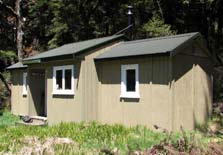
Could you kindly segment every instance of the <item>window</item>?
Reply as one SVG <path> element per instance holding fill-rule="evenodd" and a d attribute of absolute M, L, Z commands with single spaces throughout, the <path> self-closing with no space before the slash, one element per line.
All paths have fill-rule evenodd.
<path fill-rule="evenodd" d="M 53 68 L 53 94 L 64 95 L 74 95 L 74 82 L 73 71 L 74 69 L 73 65 L 69 65 L 65 66 L 57 66 Z"/>
<path fill-rule="evenodd" d="M 119 97 L 126 98 L 139 98 L 139 79 L 138 81 L 139 77 L 138 64 L 132 64 L 130 65 L 122 65 L 121 68 L 121 96 Z"/>
<path fill-rule="evenodd" d="M 26 95 L 27 95 L 27 73 L 25 71 L 23 74 L 23 93 L 21 94 Z"/>
<path fill-rule="evenodd" d="M 130 70 L 126 70 L 126 88 L 127 92 L 131 92 L 131 91 L 135 92 L 136 91 L 135 84 L 136 86 L 135 82 L 136 83 L 135 73 L 135 69 L 128 69 Z"/>

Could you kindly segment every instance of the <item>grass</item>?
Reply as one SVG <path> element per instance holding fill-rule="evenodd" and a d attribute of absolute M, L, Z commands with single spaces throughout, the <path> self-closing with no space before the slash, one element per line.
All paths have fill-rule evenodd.
<path fill-rule="evenodd" d="M 25 136 L 37 136 L 42 140 L 48 137 L 68 137 L 75 141 L 79 145 L 79 150 L 83 150 L 83 152 L 91 152 L 94 150 L 98 151 L 103 148 L 111 149 L 115 147 L 122 151 L 123 155 L 131 150 L 140 150 L 148 148 L 158 143 L 163 140 L 166 136 L 165 134 L 157 133 L 153 132 L 146 128 L 139 126 L 131 128 L 126 128 L 121 125 L 105 125 L 94 122 L 89 123 L 62 123 L 58 125 L 53 126 L 39 127 L 23 126 L 13 127 L 4 128 L 0 129 L 0 144 L 2 144 L 0 147 L 0 152 L 2 151 L 11 150 L 12 143 L 20 139 Z M 20 145 L 14 144 L 14 151 Z"/>
<path fill-rule="evenodd" d="M 116 148 L 121 151 L 122 154 L 126 154 L 128 152 L 132 150 L 142 150 L 150 147 L 159 143 L 168 136 L 163 133 L 157 133 L 150 130 L 142 126 L 139 126 L 127 128 L 121 125 L 112 125 L 100 124 L 95 122 L 85 123 L 62 123 L 57 125 L 51 126 L 40 127 L 26 126 L 13 126 L 18 119 L 18 117 L 14 116 L 8 112 L 4 112 L 2 117 L 0 115 L 0 152 L 10 150 L 14 152 L 22 147 L 21 144 L 21 139 L 26 136 L 38 136 L 42 141 L 48 137 L 66 137 L 71 138 L 74 142 L 78 144 L 78 153 L 95 152 L 99 152 L 101 148 L 111 149 Z M 56 149 L 59 153 L 60 151 L 69 149 L 64 146 L 57 146 Z M 65 152 L 62 151 L 61 155 Z M 70 147 L 69 150 L 73 150 Z"/>
<path fill-rule="evenodd" d="M 66 146 L 67 145 L 56 146 L 55 148 L 56 154 L 100 154 L 100 150 L 104 148 L 110 150 L 116 148 L 120 151 L 120 154 L 127 154 L 133 150 L 144 150 L 150 148 L 150 147 L 160 143 L 166 138 L 167 140 L 168 134 L 155 132 L 145 127 L 141 126 L 130 127 L 128 128 L 118 124 L 114 125 L 110 125 L 102 124 L 94 122 L 86 123 L 62 123 L 57 125 L 51 126 L 38 127 L 28 126 L 14 126 L 14 124 L 19 118 L 9 113 L 11 112 L 4 112 L 2 117 L 0 115 L 0 152 L 16 152 L 21 149 L 24 145 L 22 139 L 26 136 L 37 136 L 42 141 L 49 137 L 65 137 L 70 138 L 74 141 L 76 145 Z M 170 140 L 174 143 L 183 135 L 179 133 L 173 135 Z M 205 137 L 199 136 L 206 141 Z"/>
<path fill-rule="evenodd" d="M 0 114 L 0 128 L 11 126 L 16 124 L 14 123 L 19 120 L 19 117 L 12 115 L 9 111 L 0 112 L 2 113 L 2 117 Z"/>

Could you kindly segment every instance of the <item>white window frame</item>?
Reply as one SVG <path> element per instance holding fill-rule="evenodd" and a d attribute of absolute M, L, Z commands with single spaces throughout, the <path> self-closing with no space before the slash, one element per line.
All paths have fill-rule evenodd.
<path fill-rule="evenodd" d="M 23 72 L 23 88 L 22 95 L 25 95 L 23 96 L 27 95 L 27 72 Z"/>
<path fill-rule="evenodd" d="M 63 66 L 54 66 L 53 69 L 53 90 L 52 94 L 55 95 L 74 95 L 74 65 L 67 65 Z M 65 87 L 65 70 L 66 70 L 69 69 L 71 70 L 71 88 L 70 90 L 66 90 Z M 56 84 L 56 71 L 59 71 L 57 70 L 62 70 L 62 89 L 60 90 L 57 89 Z"/>
<path fill-rule="evenodd" d="M 137 64 L 128 64 L 126 65 L 121 65 L 121 93 L 120 97 L 123 98 L 140 98 L 139 91 L 139 65 Z M 127 89 L 126 71 L 130 69 L 134 69 L 135 71 L 135 91 L 128 92 Z"/>

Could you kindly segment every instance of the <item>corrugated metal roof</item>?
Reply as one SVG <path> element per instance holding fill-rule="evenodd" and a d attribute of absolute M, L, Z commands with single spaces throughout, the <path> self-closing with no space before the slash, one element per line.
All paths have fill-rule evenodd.
<path fill-rule="evenodd" d="M 28 61 L 44 59 L 44 58 L 48 58 L 60 56 L 73 54 L 78 53 L 85 50 L 89 49 L 102 44 L 108 42 L 115 40 L 124 36 L 125 35 L 114 35 L 112 36 L 95 39 L 88 40 L 74 43 L 66 44 L 60 47 L 44 52 L 39 54 L 32 57 L 27 58 L 22 61 L 26 63 Z"/>
<path fill-rule="evenodd" d="M 198 36 L 200 36 L 200 33 L 196 32 L 195 33 L 191 33 L 176 35 L 163 37 L 159 37 L 155 38 L 147 39 L 132 41 L 127 41 L 120 44 L 112 48 L 106 52 L 98 56 L 96 59 L 106 59 L 122 57 L 135 56 L 143 55 L 158 54 L 168 53 L 172 51 L 181 45 L 190 40 L 197 37 Z"/>
<path fill-rule="evenodd" d="M 18 62 L 6 68 L 8 70 L 17 69 L 21 69 L 19 68 L 23 69 L 21 68 L 27 68 L 27 65 L 23 65 L 22 62 Z"/>

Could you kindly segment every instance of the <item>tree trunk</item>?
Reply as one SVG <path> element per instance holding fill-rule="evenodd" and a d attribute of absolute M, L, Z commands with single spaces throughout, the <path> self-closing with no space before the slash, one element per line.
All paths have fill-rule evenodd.
<path fill-rule="evenodd" d="M 21 61 L 23 57 L 22 49 L 23 35 L 24 34 L 22 30 L 22 24 L 23 26 L 22 20 L 24 19 L 22 19 L 20 11 L 21 7 L 20 5 L 22 0 L 16 0 L 15 3 L 15 11 L 17 15 L 17 21 L 16 25 L 17 31 L 16 43 L 17 49 L 18 60 Z"/>

